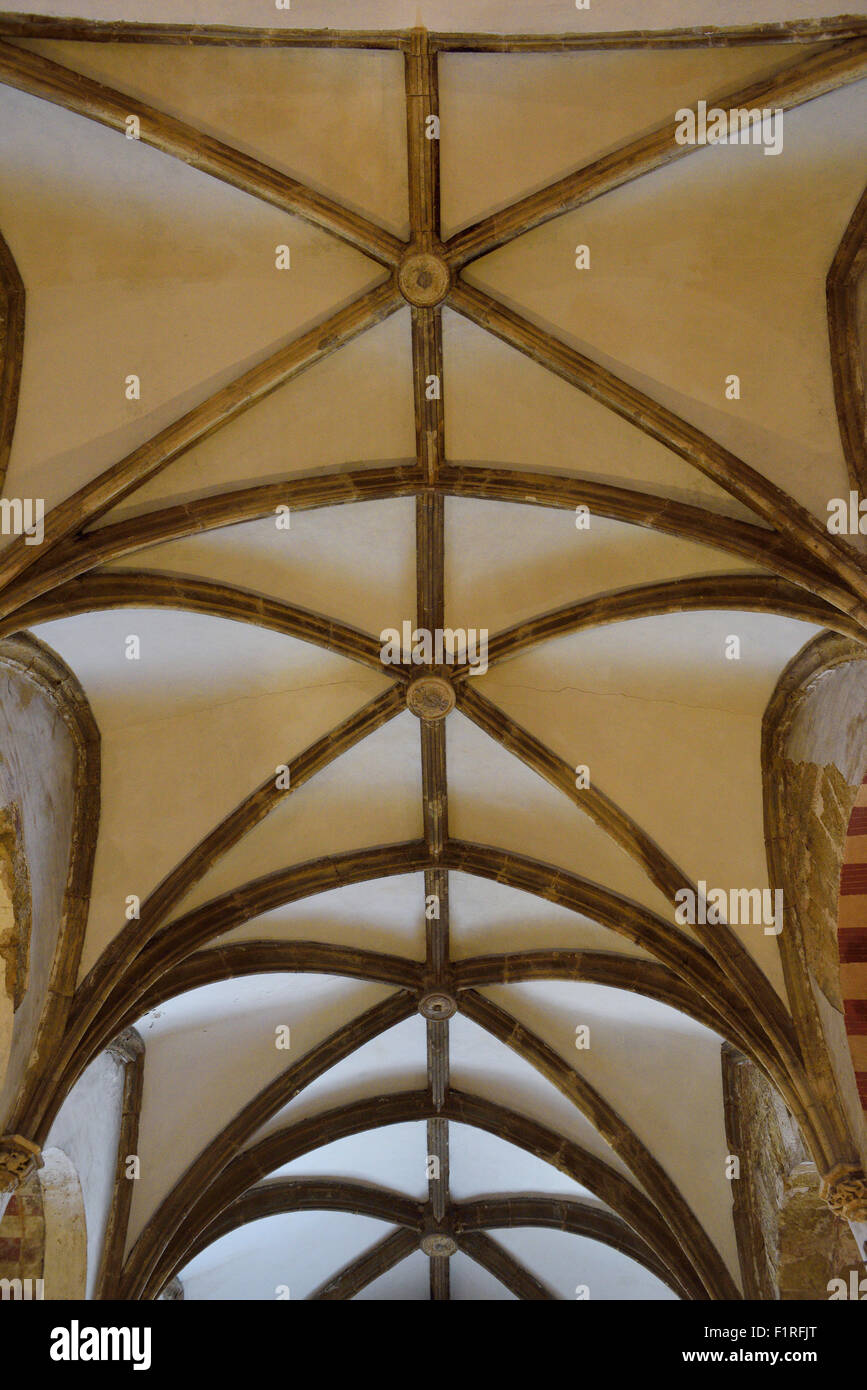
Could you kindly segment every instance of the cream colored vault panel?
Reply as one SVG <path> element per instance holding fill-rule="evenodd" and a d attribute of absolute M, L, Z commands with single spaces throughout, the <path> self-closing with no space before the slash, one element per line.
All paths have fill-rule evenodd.
<path fill-rule="evenodd" d="M 670 117 L 676 107 L 811 57 L 811 45 L 533 55 L 443 55 L 439 61 L 441 144 L 425 139 L 436 59 L 419 31 L 413 55 L 391 52 L 30 42 L 25 50 L 112 85 L 265 163 L 295 216 L 36 96 L 0 87 L 2 229 L 27 290 L 22 387 L 6 492 L 39 493 L 49 506 L 47 549 L 0 548 L 0 602 L 56 654 L 59 686 L 79 684 L 100 729 L 101 804 L 92 884 L 61 1086 L 98 1030 L 136 1019 L 147 1055 L 122 1292 L 152 1298 L 178 1221 L 192 1239 L 234 1200 L 226 1183 L 266 1141 L 265 1177 L 377 1188 L 388 1219 L 330 1210 L 274 1213 L 223 1235 L 179 1269 L 191 1300 L 306 1298 L 403 1223 L 404 1261 L 357 1291 L 367 1301 L 443 1296 L 445 1269 L 417 1248 L 426 1222 L 460 1234 L 461 1203 L 524 1193 L 584 1203 L 594 1220 L 628 1219 L 678 1287 L 730 1299 L 741 1289 L 719 1048 L 725 1035 L 771 1063 L 830 1153 L 832 1136 L 792 1047 L 779 942 L 758 924 L 673 934 L 673 882 L 765 888 L 761 719 L 787 664 L 829 624 L 864 641 L 867 579 L 823 527 L 827 496 L 849 487 L 831 373 L 824 279 L 863 188 L 865 87 L 854 82 L 786 114 L 781 158 L 735 147 L 698 152 L 527 230 L 465 266 L 443 237 L 522 199 Z M 391 664 L 376 654 L 387 627 L 506 629 L 568 604 L 666 584 L 666 611 L 537 640 L 480 675 Z M 580 14 L 567 1 L 293 0 L 291 24 L 559 30 L 646 27 L 646 8 L 624 0 Z M 501 1248 L 562 1301 L 586 1283 L 594 1300 L 677 1297 L 637 1261 L 562 1230 L 493 1230 Z M 117 0 L 111 18 L 251 23 L 251 6 L 234 0 Z M 666 0 L 653 8 L 655 25 L 747 23 L 784 17 L 778 0 L 705 6 Z M 245 411 L 249 385 L 203 401 L 305 334 L 308 366 Z M 506 1301 L 516 1290 L 458 1252 L 451 1263 L 453 1298 Z M 375 288 L 372 314 L 337 352 L 346 320 L 319 327 Z M 308 1151 L 290 1162 L 273 1140 L 298 1125 Z M 87 485 L 139 448 L 102 496 Z M 246 1105 L 271 1085 L 271 1105 L 242 1126 Z M 559 357 L 557 339 L 616 376 Z M 22 1134 L 44 1115 L 24 1088 Z M 582 489 L 594 498 L 588 531 L 575 526 Z M 300 499 L 285 531 L 274 523 L 284 496 Z M 308 632 L 313 612 L 319 647 L 265 626 Z M 100 0 L 80 0 L 84 15 L 109 17 Z M 177 607 L 156 607 L 155 574 Z M 739 374 L 741 395 L 725 400 L 726 374 Z M 188 411 L 186 437 L 161 434 Z M 581 243 L 592 250 L 589 273 L 574 264 Z M 300 785 L 275 783 L 290 761 Z M 167 1198 L 183 1182 L 180 1219 Z"/>

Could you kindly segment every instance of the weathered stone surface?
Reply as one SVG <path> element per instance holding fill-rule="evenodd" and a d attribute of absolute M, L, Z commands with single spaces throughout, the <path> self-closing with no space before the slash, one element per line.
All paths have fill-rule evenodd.
<path fill-rule="evenodd" d="M 867 764 L 867 667 L 863 648 L 826 632 L 807 645 L 785 669 L 766 711 L 763 726 L 763 766 L 767 847 L 771 880 L 784 891 L 786 927 L 779 939 L 787 990 L 806 1070 L 834 1134 L 819 1162 L 826 1169 L 842 1161 L 867 1163 L 867 1132 L 846 1031 L 837 940 L 840 880 L 850 816 Z"/>
<path fill-rule="evenodd" d="M 28 988 L 31 920 L 31 901 L 29 875 L 23 849 L 20 810 L 16 804 L 11 803 L 0 811 L 0 965 L 5 968 L 5 993 L 16 1009 Z M 0 990 L 3 986 L 2 974 L 0 970 Z"/>
<path fill-rule="evenodd" d="M 728 1045 L 723 1048 L 723 1070 L 726 1108 L 726 1131 L 732 1154 L 740 1158 L 740 1177 L 732 1183 L 735 1224 L 746 1297 L 769 1300 L 826 1299 L 828 1282 L 835 1277 L 848 1278 L 848 1271 L 859 1266 L 860 1256 L 849 1226 L 835 1215 L 824 1198 L 819 1172 L 809 1158 L 798 1128 L 790 1113 L 759 1069 Z"/>
<path fill-rule="evenodd" d="M 867 1177 L 861 1169 L 848 1165 L 841 1165 L 830 1173 L 823 1176 L 821 1195 L 831 1211 L 841 1219 L 860 1224 L 867 1222 Z"/>
<path fill-rule="evenodd" d="M 837 932 L 839 884 L 847 827 L 859 784 L 849 784 L 834 762 L 819 766 L 814 763 L 787 760 L 783 767 L 788 804 L 803 810 L 799 837 L 786 850 L 790 880 L 800 899 L 805 948 L 809 970 L 830 1004 L 842 1013 Z"/>
<path fill-rule="evenodd" d="M 836 1217 L 821 1197 L 819 1176 L 813 1164 L 803 1163 L 795 1167 L 784 1179 L 782 1202 L 779 1216 L 778 1273 L 779 1297 L 784 1300 L 827 1299 L 829 1280 L 840 1276 L 848 1282 L 849 1270 L 860 1267 L 860 1256 L 853 1236 L 847 1225 Z"/>
<path fill-rule="evenodd" d="M 726 1131 L 731 1154 L 740 1159 L 740 1177 L 732 1182 L 733 1210 L 745 1297 L 769 1300 L 778 1299 L 779 1217 L 787 1175 L 809 1158 L 795 1121 L 779 1097 L 756 1066 L 726 1043 L 722 1052 Z"/>
<path fill-rule="evenodd" d="M 55 1301 L 80 1300 L 86 1298 L 87 1236 L 84 1200 L 76 1168 L 67 1155 L 57 1148 L 49 1148 L 44 1151 L 44 1166 L 40 1172 L 45 1230 L 44 1261 L 45 1299 Z"/>
<path fill-rule="evenodd" d="M 0 1137 L 0 1191 L 15 1191 L 24 1183 L 41 1164 L 39 1147 L 19 1134 L 11 1134 Z"/>
<path fill-rule="evenodd" d="M 9 1199 L 0 1224 L 0 1279 L 37 1279 L 43 1276 L 44 1242 L 44 1222 L 42 1192 L 38 1174 L 35 1170 Z"/>
<path fill-rule="evenodd" d="M 60 983 L 55 966 L 55 948 L 63 926 L 78 771 L 75 735 L 60 713 L 50 690 L 24 664 L 38 649 L 13 639 L 2 644 L 0 679 L 0 807 L 0 862 L 6 863 L 5 877 L 11 884 L 15 927 L 10 943 L 14 979 L 15 1031 L 9 1042 L 5 1079 L 0 1057 L 0 1114 L 8 1125 L 16 1092 L 32 1060 L 32 1051 L 52 986 Z M 28 940 L 32 889 L 32 917 L 39 927 Z M 5 957 L 8 982 L 10 958 Z"/>

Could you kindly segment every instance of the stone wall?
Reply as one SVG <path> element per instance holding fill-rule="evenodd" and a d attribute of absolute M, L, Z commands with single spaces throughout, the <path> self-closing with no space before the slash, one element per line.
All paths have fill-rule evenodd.
<path fill-rule="evenodd" d="M 43 1150 L 43 1167 L 38 1171 L 42 1190 L 45 1233 L 43 1276 L 45 1299 L 56 1301 L 85 1299 L 87 1280 L 87 1237 L 85 1209 L 81 1186 L 74 1164 L 60 1149 L 48 1147 Z"/>
<path fill-rule="evenodd" d="M 114 1189 L 124 1090 L 124 1063 L 113 1051 L 108 1050 L 99 1055 L 82 1075 L 62 1106 L 45 1143 L 63 1151 L 73 1164 L 79 1178 L 86 1217 L 87 1237 L 87 1298 L 94 1297 L 105 1235 Z"/>
<path fill-rule="evenodd" d="M 0 1224 L 0 1279 L 38 1279 L 43 1277 L 44 1240 L 44 1223 L 42 1190 L 38 1172 L 34 1172 L 26 1182 L 9 1199 Z"/>
<path fill-rule="evenodd" d="M 29 945 L 29 987 L 18 1004 L 3 1091 L 0 1095 L 0 1120 L 8 1114 L 31 1055 L 51 977 L 56 943 L 62 924 L 71 842 L 77 768 L 76 750 L 70 731 L 47 692 L 37 687 L 24 671 L 3 665 L 0 644 L 0 807 L 6 808 L 7 820 L 11 805 L 19 809 L 21 843 L 29 870 L 33 920 L 37 924 Z"/>
<path fill-rule="evenodd" d="M 851 784 L 833 762 L 820 766 L 811 761 L 796 762 L 787 758 L 781 768 L 789 804 L 802 808 L 803 816 L 796 841 L 789 853 L 790 879 L 806 907 L 804 942 L 809 971 L 830 1005 L 842 1013 L 837 935 L 837 923 L 840 876 L 848 824 L 860 780 Z"/>
<path fill-rule="evenodd" d="M 779 942 L 790 1003 L 808 1076 L 839 1136 L 828 1163 L 867 1161 L 867 1132 L 849 1049 L 841 988 L 837 937 L 841 873 L 851 812 L 867 766 L 867 662 L 863 649 L 836 635 L 824 634 L 806 646 L 785 670 L 765 715 L 763 734 L 763 769 L 766 803 L 766 836 L 771 880 L 785 893 L 784 926 Z"/>
<path fill-rule="evenodd" d="M 740 1159 L 740 1176 L 732 1181 L 733 1211 L 745 1298 L 765 1300 L 828 1299 L 828 1282 L 837 1276 L 848 1280 L 848 1270 L 861 1267 L 858 1249 L 848 1224 L 834 1216 L 820 1196 L 820 1175 L 808 1155 L 797 1125 L 777 1093 L 759 1069 L 729 1044 L 724 1044 L 722 1054 L 726 1131 L 731 1154 Z"/>
<path fill-rule="evenodd" d="M 784 1177 L 782 1200 L 779 1217 L 777 1274 L 780 1299 L 786 1300 L 828 1299 L 828 1281 L 841 1276 L 848 1286 L 850 1269 L 864 1273 L 857 1246 L 849 1226 L 832 1213 L 820 1195 L 820 1179 L 814 1164 L 808 1162 L 797 1166 Z"/>

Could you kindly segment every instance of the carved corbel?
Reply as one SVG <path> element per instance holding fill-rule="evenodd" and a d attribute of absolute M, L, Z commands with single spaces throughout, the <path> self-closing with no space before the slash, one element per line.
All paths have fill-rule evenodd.
<path fill-rule="evenodd" d="M 862 1169 L 851 1165 L 840 1164 L 822 1178 L 821 1195 L 833 1213 L 844 1220 L 852 1222 L 867 1222 L 867 1176 Z"/>

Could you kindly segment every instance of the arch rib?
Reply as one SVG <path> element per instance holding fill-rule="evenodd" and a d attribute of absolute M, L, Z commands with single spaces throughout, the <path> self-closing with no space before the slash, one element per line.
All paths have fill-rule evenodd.
<path fill-rule="evenodd" d="M 397 956 L 340 945 L 302 940 L 259 940 L 238 942 L 192 954 L 168 970 L 137 1002 L 135 1009 L 128 1017 L 139 1016 L 184 993 L 219 981 L 267 973 L 322 973 L 392 985 L 411 990 L 422 989 L 424 963 Z"/>
<path fill-rule="evenodd" d="M 341 754 L 405 708 L 399 687 L 394 687 L 372 701 L 290 761 L 289 789 L 277 788 L 274 774 L 268 778 L 186 856 L 169 874 L 142 905 L 140 920 L 127 923 L 108 945 L 75 993 L 65 1034 L 53 1058 L 53 1084 L 27 1091 L 15 1109 L 20 1131 L 45 1136 L 63 1098 L 86 1065 L 119 1030 L 120 1020 L 139 995 L 129 993 L 129 984 L 138 980 L 132 968 L 169 912 L 204 875 L 210 867 L 278 804 Z M 107 1026 L 93 1027 L 112 1002 L 116 1003 Z M 143 981 L 142 990 L 164 972 L 160 965 Z M 166 959 L 165 968 L 188 952 Z M 127 989 L 121 987 L 126 977 Z"/>
<path fill-rule="evenodd" d="M 482 730 L 566 796 L 604 830 L 607 835 L 639 865 L 653 884 L 674 906 L 677 892 L 687 887 L 697 891 L 687 875 L 671 860 L 641 827 L 595 785 L 582 790 L 577 788 L 572 767 L 475 689 L 468 681 L 458 689 L 457 707 Z M 800 1060 L 793 1024 L 778 995 L 727 924 L 709 928 L 696 923 L 695 934 L 750 1009 L 755 1029 L 764 1029 L 773 1045 L 792 1067 L 798 1067 Z"/>
<path fill-rule="evenodd" d="M 399 991 L 337 1029 L 258 1092 L 188 1167 L 169 1192 L 140 1234 L 128 1256 L 121 1282 L 121 1298 L 132 1299 L 141 1296 L 144 1285 L 161 1258 L 171 1235 L 183 1222 L 185 1215 L 204 1200 L 248 1140 L 306 1087 L 356 1050 L 411 1016 L 416 1008 L 415 995 L 405 991 Z"/>
<path fill-rule="evenodd" d="M 512 1015 L 481 994 L 472 990 L 462 993 L 460 1007 L 463 1014 L 529 1062 L 580 1110 L 641 1184 L 684 1249 L 693 1267 L 699 1274 L 706 1288 L 717 1297 L 730 1297 L 731 1279 L 718 1251 L 676 1185 L 631 1128 L 594 1087 L 539 1037 Z"/>
<path fill-rule="evenodd" d="M 838 583 L 831 589 L 822 581 L 821 595 L 867 628 L 867 572 L 856 551 L 829 534 L 826 528 L 788 494 L 706 434 L 596 362 L 588 358 L 477 288 L 461 281 L 450 293 L 449 303 L 457 312 L 599 402 L 689 463 L 762 518 L 802 556 L 812 557 L 836 576 Z"/>
<path fill-rule="evenodd" d="M 848 225 L 827 276 L 826 293 L 831 367 L 840 434 L 852 486 L 863 495 L 867 490 L 867 392 L 864 379 L 864 366 L 867 349 L 859 314 L 859 288 L 867 263 L 867 189 L 865 189 Z"/>
<path fill-rule="evenodd" d="M 601 1242 L 641 1264 L 682 1298 L 689 1296 L 671 1272 L 638 1235 L 620 1218 L 605 1208 L 583 1199 L 517 1194 L 500 1195 L 454 1204 L 451 1217 L 456 1232 L 493 1229 L 514 1229 L 524 1227 L 540 1227 L 562 1231 Z"/>
<path fill-rule="evenodd" d="M 226 979 L 271 972 L 329 973 L 394 985 L 406 989 L 422 988 L 425 963 L 387 954 L 308 940 L 277 940 L 263 939 L 232 943 L 193 953 L 168 970 L 142 995 L 124 1021 L 124 1027 L 137 1017 L 184 992 Z M 540 949 L 460 959 L 448 967 L 458 992 L 492 985 L 544 979 L 582 981 L 639 993 L 672 1007 L 724 1037 L 727 1024 L 712 1007 L 674 972 L 655 961 L 596 950 Z"/>
<path fill-rule="evenodd" d="M 598 1203 L 583 1199 L 518 1192 L 501 1194 L 452 1204 L 445 1215 L 445 1226 L 459 1236 L 469 1232 L 502 1229 L 539 1228 L 558 1230 L 602 1243 L 640 1264 L 683 1299 L 685 1291 L 664 1264 L 623 1220 Z M 399 1192 L 363 1182 L 332 1178 L 285 1177 L 268 1179 L 251 1187 L 211 1222 L 187 1253 L 188 1262 L 220 1238 L 243 1225 L 278 1214 L 315 1210 L 363 1215 L 415 1231 L 420 1236 L 425 1228 L 426 1205 Z"/>
<path fill-rule="evenodd" d="M 4 590 L 0 604 L 0 616 L 6 616 L 21 604 L 53 587 L 50 552 L 60 543 L 95 520 L 194 446 L 276 390 L 395 312 L 404 302 L 390 281 L 372 289 L 222 387 L 52 509 L 45 517 L 42 553 L 36 562 L 23 535 L 0 554 L 0 583 Z"/>
<path fill-rule="evenodd" d="M 771 612 L 822 626 L 863 642 L 865 635 L 859 624 L 829 604 L 805 592 L 803 588 L 776 577 L 733 573 L 678 579 L 609 591 L 545 612 L 494 634 L 488 641 L 488 668 L 514 657 L 518 653 L 555 638 L 620 622 L 685 612 L 716 610 Z M 466 679 L 469 668 L 455 668 L 454 679 Z"/>
<path fill-rule="evenodd" d="M 0 235 L 0 331 L 0 493 L 3 490 L 16 423 L 24 345 L 25 311 L 25 290 L 17 265 L 10 249 L 4 238 Z"/>
<path fill-rule="evenodd" d="M 337 619 L 226 583 L 155 571 L 114 569 L 89 574 L 54 589 L 0 622 L 0 635 L 54 619 L 119 608 L 171 608 L 251 624 L 315 645 L 386 674 L 380 656 L 381 643 L 375 637 Z M 400 682 L 408 678 L 402 667 L 390 667 L 388 674 Z"/>
<path fill-rule="evenodd" d="M 158 509 L 74 535 L 61 542 L 29 571 L 37 601 L 16 587 L 7 593 L 9 611 L 30 624 L 41 620 L 38 596 L 80 575 L 145 548 L 231 525 L 272 517 L 277 507 L 285 504 L 298 511 L 359 502 L 422 494 L 429 487 L 417 465 L 396 464 L 324 474 L 304 475 L 280 483 L 254 485 Z M 771 529 L 662 496 L 573 476 L 506 468 L 443 463 L 434 488 L 444 495 L 565 509 L 585 504 L 598 516 L 651 529 L 740 556 L 816 596 L 830 595 L 835 589 L 834 574 L 818 563 L 807 565 L 793 556 L 791 546 Z M 837 609 L 828 597 L 829 607 L 863 639 L 862 627 Z"/>
<path fill-rule="evenodd" d="M 483 1098 L 451 1090 L 439 1110 L 427 1091 L 405 1092 L 352 1102 L 281 1130 L 238 1154 L 165 1243 L 163 1256 L 140 1294 L 152 1298 L 187 1260 L 187 1253 L 213 1218 L 256 1181 L 311 1150 L 346 1136 L 387 1125 L 424 1120 L 433 1116 L 483 1129 L 551 1163 L 593 1192 L 641 1236 L 666 1267 L 688 1288 L 691 1297 L 704 1298 L 709 1296 L 697 1274 L 671 1234 L 652 1202 L 624 1177 L 584 1149 L 531 1120 Z"/>

